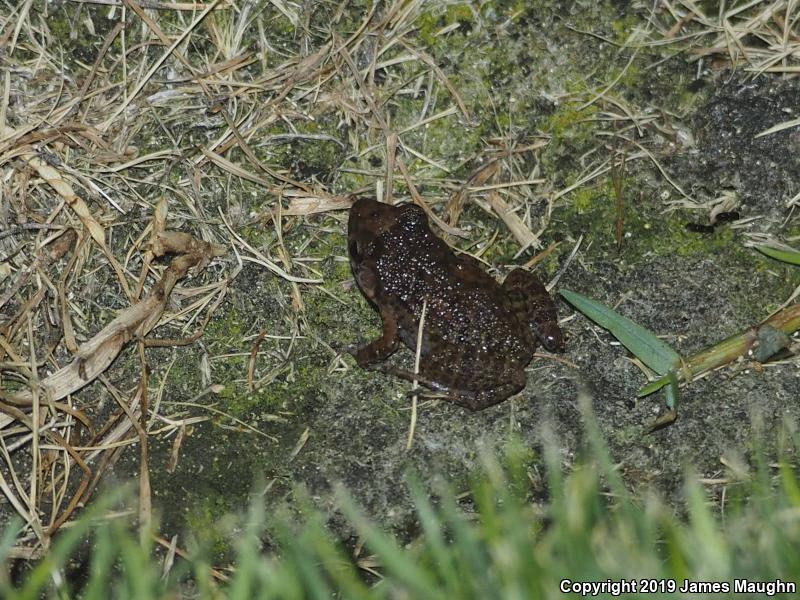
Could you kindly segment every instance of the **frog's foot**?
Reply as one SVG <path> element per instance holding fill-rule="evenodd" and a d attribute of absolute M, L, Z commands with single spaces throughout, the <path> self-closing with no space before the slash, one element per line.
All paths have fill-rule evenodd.
<path fill-rule="evenodd" d="M 473 391 L 469 390 L 451 390 L 449 400 L 472 411 L 480 411 L 498 404 L 505 400 L 509 397 L 521 391 L 524 387 L 524 381 L 522 384 L 514 383 L 503 384 L 494 388 Z"/>
<path fill-rule="evenodd" d="M 456 394 L 450 388 L 419 373 L 415 373 L 409 370 L 387 365 L 381 365 L 376 368 L 386 374 L 392 375 L 427 388 L 427 391 L 417 386 L 405 393 L 406 397 L 410 398 L 416 395 L 420 395 L 427 399 L 442 399 L 450 401 L 455 401 Z"/>
<path fill-rule="evenodd" d="M 355 359 L 359 367 L 364 368 L 380 368 L 380 363 L 385 360 L 398 349 L 397 339 L 388 342 L 383 338 L 381 338 L 361 347 L 352 346 L 348 351 Z"/>
<path fill-rule="evenodd" d="M 358 345 L 354 343 L 346 343 L 340 340 L 336 340 L 328 342 L 328 346 L 335 352 L 339 354 L 348 354 L 353 355 L 358 348 Z"/>
<path fill-rule="evenodd" d="M 441 390 L 437 391 L 424 389 L 419 387 L 406 392 L 405 397 L 410 398 L 416 395 L 425 399 L 448 401 L 473 411 L 478 411 L 498 403 L 505 398 L 494 398 L 490 400 L 481 392 L 466 391 L 447 389 L 440 386 Z"/>
<path fill-rule="evenodd" d="M 445 392 L 440 392 L 431 390 L 424 387 L 415 387 L 404 394 L 407 399 L 411 399 L 415 396 L 427 400 L 451 400 L 450 395 Z"/>
<path fill-rule="evenodd" d="M 350 355 L 355 359 L 358 366 L 363 369 L 374 370 L 381 359 L 376 357 L 373 361 L 368 360 L 372 353 L 365 351 L 369 346 L 369 344 L 365 346 L 358 343 L 347 343 L 340 341 L 334 341 L 329 344 L 334 351 L 340 355 Z"/>
<path fill-rule="evenodd" d="M 398 326 L 397 321 L 391 311 L 382 309 L 381 311 L 382 323 L 382 336 L 366 345 L 349 351 L 354 357 L 357 363 L 360 367 L 365 368 L 372 364 L 384 361 L 396 351 L 399 347 Z"/>
<path fill-rule="evenodd" d="M 413 383 L 416 382 L 434 391 L 446 393 L 449 390 L 444 386 L 432 380 L 427 378 L 423 375 L 409 370 L 385 364 L 375 365 L 373 368 L 387 374 L 393 375 Z M 411 394 L 416 393 L 412 390 Z"/>
<path fill-rule="evenodd" d="M 563 352 L 565 344 L 563 334 L 559 326 L 555 305 L 545 286 L 532 274 L 519 268 L 512 271 L 503 282 L 503 286 L 518 313 L 526 316 L 536 336 L 548 351 L 555 352 Z"/>

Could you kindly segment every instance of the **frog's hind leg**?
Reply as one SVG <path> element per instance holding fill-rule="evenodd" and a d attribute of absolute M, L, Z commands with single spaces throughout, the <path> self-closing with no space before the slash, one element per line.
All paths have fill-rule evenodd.
<path fill-rule="evenodd" d="M 512 303 L 515 311 L 519 314 L 527 315 L 535 334 L 548 351 L 564 351 L 564 341 L 563 334 L 558 324 L 558 320 L 555 306 L 551 297 L 544 285 L 532 274 L 522 269 L 515 269 L 506 278 L 503 283 L 503 287 Z"/>
<path fill-rule="evenodd" d="M 436 392 L 443 394 L 445 399 L 473 411 L 483 410 L 499 403 L 522 390 L 525 386 L 526 382 L 524 371 L 520 371 L 514 375 L 512 380 L 490 388 L 474 390 L 462 390 L 454 389 L 408 370 L 391 366 L 382 366 L 378 368 L 384 372 L 412 382 L 416 380 L 420 384 Z"/>
<path fill-rule="evenodd" d="M 389 365 L 376 365 L 375 369 L 387 374 L 395 376 L 413 383 L 414 381 L 436 392 L 440 392 L 446 396 L 449 394 L 450 390 L 447 386 L 426 377 L 420 373 L 415 373 L 409 370 Z"/>
<path fill-rule="evenodd" d="M 495 405 L 520 392 L 526 386 L 526 376 L 524 370 L 519 370 L 514 373 L 509 381 L 497 383 L 494 387 L 485 388 L 467 392 L 462 392 L 454 397 L 450 398 L 452 401 L 473 411 L 477 411 L 485 409 Z"/>

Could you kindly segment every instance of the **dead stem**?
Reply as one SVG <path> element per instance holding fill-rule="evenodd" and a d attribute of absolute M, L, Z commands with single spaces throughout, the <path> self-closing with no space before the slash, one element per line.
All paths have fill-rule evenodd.
<path fill-rule="evenodd" d="M 104 473 L 127 445 L 140 444 L 139 519 L 143 532 L 151 520 L 148 435 L 174 436 L 168 469 L 174 469 L 193 424 L 214 418 L 272 442 L 275 437 L 210 404 L 205 395 L 220 389 L 210 364 L 233 359 L 248 367 L 234 383 L 243 393 L 269 385 L 279 374 L 294 374 L 305 343 L 329 348 L 330 337 L 311 319 L 313 293 L 343 303 L 322 265 L 345 263 L 345 247 L 331 251 L 327 242 L 342 231 L 342 218 L 357 194 L 382 195 L 386 201 L 414 201 L 445 234 L 470 241 L 482 257 L 496 240 L 512 240 L 520 256 L 552 240 L 547 229 L 554 210 L 582 188 L 598 185 L 616 166 L 648 163 L 671 183 L 685 207 L 698 205 L 662 167 L 649 136 L 674 135 L 663 115 L 634 106 L 617 88 L 637 65 L 643 46 L 694 43 L 697 61 L 745 62 L 750 73 L 800 73 L 798 22 L 791 1 L 737 3 L 708 15 L 692 0 L 665 0 L 654 7 L 646 27 L 621 43 L 588 31 L 626 54 L 611 81 L 587 83 L 585 91 L 555 97 L 597 128 L 596 143 L 581 159 L 581 174 L 559 185 L 540 159 L 554 144 L 550 137 L 534 131 L 524 138 L 512 126 L 495 127 L 500 133 L 446 156 L 428 133 L 444 130 L 454 137 L 484 118 L 472 90 L 421 41 L 420 19 L 432 6 L 418 0 L 373 2 L 342 31 L 337 28 L 348 3 L 340 2 L 328 22 L 312 25 L 307 11 L 327 11 L 326 3 L 208 1 L 175 3 L 150 0 L 73 0 L 83 16 L 71 23 L 84 47 L 58 35 L 38 2 L 18 2 L 0 14 L 0 218 L 6 226 L 0 234 L 0 492 L 26 523 L 16 555 L 36 556 L 52 535 L 92 495 Z M 275 321 L 247 323 L 249 330 L 223 350 L 209 350 L 196 375 L 204 391 L 190 402 L 169 398 L 183 346 L 199 341 L 235 285 L 251 285 L 255 278 L 236 278 L 246 265 L 273 278 L 281 291 L 268 299 Z M 136 374 L 118 385 L 116 361 L 130 341 L 137 347 Z M 173 347 L 172 358 L 149 374 L 152 347 Z M 481 239 L 465 208 L 482 208 L 490 225 Z M 235 263 L 225 275 L 206 266 L 227 249 Z M 714 212 L 736 200 L 721 195 L 706 208 Z M 178 284 L 192 272 L 205 279 L 189 289 Z M 763 132 L 765 136 L 797 124 L 788 118 Z M 95 33 L 96 6 L 110 23 Z M 408 97 L 416 102 L 409 114 L 394 109 Z M 532 266 L 557 248 L 552 245 L 527 263 Z M 293 455 L 302 452 L 308 433 L 300 436 Z M 444 37 L 455 29 L 449 24 L 432 35 Z M 319 166 L 309 158 L 329 151 Z M 260 348 L 268 337 L 279 350 Z M 175 543 L 167 543 L 170 553 L 182 555 Z M 564 267 L 576 256 L 579 240 Z"/>

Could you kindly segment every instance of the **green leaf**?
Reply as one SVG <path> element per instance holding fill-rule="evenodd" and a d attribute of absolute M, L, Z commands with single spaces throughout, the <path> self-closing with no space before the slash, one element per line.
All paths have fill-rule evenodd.
<path fill-rule="evenodd" d="M 800 252 L 793 250 L 785 250 L 763 245 L 755 246 L 757 250 L 770 257 L 778 260 L 796 265 L 800 265 Z"/>
<path fill-rule="evenodd" d="M 677 352 L 651 332 L 633 321 L 602 304 L 570 290 L 560 290 L 561 295 L 577 309 L 599 325 L 609 330 L 622 344 L 651 369 L 660 375 L 664 375 L 679 365 L 680 357 Z"/>
<path fill-rule="evenodd" d="M 648 383 L 637 392 L 637 397 L 644 397 L 653 393 L 659 390 L 671 382 L 668 374 Z"/>

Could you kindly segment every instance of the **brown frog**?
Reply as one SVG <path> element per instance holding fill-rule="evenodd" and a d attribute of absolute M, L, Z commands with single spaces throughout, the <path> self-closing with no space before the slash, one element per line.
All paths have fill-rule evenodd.
<path fill-rule="evenodd" d="M 469 255 L 457 254 L 430 229 L 424 210 L 413 204 L 393 206 L 367 198 L 360 198 L 349 209 L 348 242 L 351 267 L 359 288 L 379 311 L 383 321 L 383 336 L 352 352 L 359 366 L 368 367 L 383 361 L 396 351 L 400 341 L 416 353 L 418 330 L 424 302 L 426 307 L 421 346 L 419 376 L 408 370 L 392 367 L 378 367 L 383 370 L 442 392 L 452 401 L 473 410 L 480 410 L 498 403 L 523 389 L 526 382 L 524 369 L 531 360 L 536 346 L 537 337 L 549 351 L 561 351 L 565 345 L 553 302 L 545 288 L 533 275 L 521 269 L 513 270 L 501 285 L 481 268 L 480 263 Z"/>

